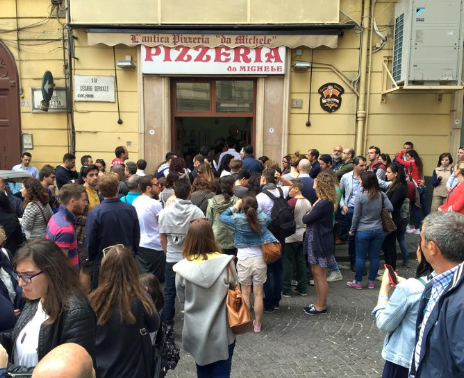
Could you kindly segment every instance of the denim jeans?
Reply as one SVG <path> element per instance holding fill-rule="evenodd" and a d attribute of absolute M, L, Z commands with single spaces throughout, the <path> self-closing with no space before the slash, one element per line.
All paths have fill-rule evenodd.
<path fill-rule="evenodd" d="M 356 256 L 355 277 L 356 283 L 361 283 L 366 263 L 366 258 L 369 257 L 370 265 L 368 279 L 371 283 L 375 281 L 379 266 L 379 257 L 382 244 L 385 237 L 383 229 L 375 229 L 377 230 L 359 231 L 356 232 Z"/>
<path fill-rule="evenodd" d="M 197 375 L 198 378 L 229 378 L 230 376 L 233 353 L 235 345 L 235 341 L 229 345 L 229 357 L 227 360 L 223 360 L 217 361 L 207 365 L 201 366 L 196 363 Z"/>
<path fill-rule="evenodd" d="M 281 295 L 283 284 L 283 259 L 285 247 L 285 239 L 279 241 L 282 247 L 282 256 L 278 260 L 271 264 L 268 264 L 267 269 L 267 279 L 264 285 L 264 290 L 265 296 L 263 301 L 265 309 L 274 309 L 274 307 L 279 305 L 281 299 Z"/>
<path fill-rule="evenodd" d="M 355 240 L 355 236 L 349 236 L 348 239 L 348 249 L 350 262 L 353 263 L 356 261 L 356 251 Z M 348 212 L 345 215 L 345 220 L 347 229 L 350 230 L 352 223 L 353 216 L 354 212 L 354 208 L 348 208 Z"/>
<path fill-rule="evenodd" d="M 164 305 L 162 310 L 161 319 L 166 322 L 170 322 L 174 320 L 175 312 L 175 303 L 176 293 L 175 280 L 176 274 L 172 268 L 175 263 L 170 263 L 166 262 L 165 268 L 164 291 Z"/>
<path fill-rule="evenodd" d="M 427 187 L 423 186 L 422 187 L 418 187 L 418 191 L 420 196 L 420 200 L 421 208 L 417 207 L 413 202 L 412 206 L 412 210 L 414 215 L 414 226 L 416 229 L 420 229 L 422 220 L 422 216 L 421 211 L 422 210 L 424 218 L 425 217 L 429 214 L 429 210 L 427 202 L 426 193 L 426 188 Z"/>

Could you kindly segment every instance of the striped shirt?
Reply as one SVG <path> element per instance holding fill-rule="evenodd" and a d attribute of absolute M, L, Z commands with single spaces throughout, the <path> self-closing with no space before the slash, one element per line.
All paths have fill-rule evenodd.
<path fill-rule="evenodd" d="M 425 328 L 431 313 L 435 307 L 440 298 L 452 279 L 453 279 L 454 273 L 459 267 L 458 265 L 439 275 L 435 272 L 432 273 L 432 286 L 431 295 L 429 300 L 424 310 L 425 314 L 421 326 L 418 341 L 415 348 L 414 353 L 414 359 L 416 371 L 418 371 L 420 357 L 421 353 L 423 337 Z"/>
<path fill-rule="evenodd" d="M 65 207 L 61 205 L 58 211 L 50 220 L 47 227 L 46 237 L 47 239 L 55 242 L 59 247 L 68 251 L 68 256 L 72 264 L 79 270 L 79 263 L 75 222 L 75 216 Z"/>
<path fill-rule="evenodd" d="M 24 210 L 23 215 L 21 219 L 21 225 L 25 234 L 27 239 L 31 239 L 35 238 L 44 237 L 46 230 L 47 224 L 49 220 L 52 216 L 53 212 L 48 203 L 44 206 L 41 202 L 35 201 L 27 204 Z"/>

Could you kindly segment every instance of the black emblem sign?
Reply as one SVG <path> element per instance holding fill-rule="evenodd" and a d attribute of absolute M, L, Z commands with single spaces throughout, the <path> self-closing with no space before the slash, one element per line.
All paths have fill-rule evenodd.
<path fill-rule="evenodd" d="M 344 93 L 344 89 L 341 85 L 334 83 L 329 83 L 322 85 L 317 92 L 321 95 L 320 102 L 322 109 L 330 113 L 337 111 L 340 107 L 342 102 L 342 98 L 341 97 Z"/>

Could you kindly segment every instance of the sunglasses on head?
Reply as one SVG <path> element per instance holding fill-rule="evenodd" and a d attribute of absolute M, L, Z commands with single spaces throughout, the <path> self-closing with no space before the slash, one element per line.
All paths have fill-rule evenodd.
<path fill-rule="evenodd" d="M 107 254 L 109 250 L 114 247 L 120 247 L 124 248 L 125 246 L 122 244 L 118 244 L 110 246 L 109 246 L 102 249 L 103 258 L 107 257 L 106 256 L 106 252 Z"/>

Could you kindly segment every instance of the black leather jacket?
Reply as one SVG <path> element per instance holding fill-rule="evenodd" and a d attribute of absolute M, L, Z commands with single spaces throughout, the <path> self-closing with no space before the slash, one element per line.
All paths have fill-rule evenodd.
<path fill-rule="evenodd" d="M 85 348 L 95 362 L 96 319 L 96 317 L 90 305 L 84 295 L 74 295 L 67 300 L 67 309 L 62 312 L 54 323 L 49 325 L 42 324 L 40 329 L 38 349 L 38 359 L 39 361 L 49 352 L 57 346 L 66 343 L 75 343 L 80 345 Z M 19 373 L 32 372 L 34 368 L 27 368 L 23 366 L 14 365 L 14 345 L 21 331 L 36 313 L 38 305 L 38 300 L 27 302 L 12 332 L 8 334 L 0 334 L 0 342 L 6 349 L 10 357 L 10 362 L 8 366 L 8 372 L 13 373 Z"/>

